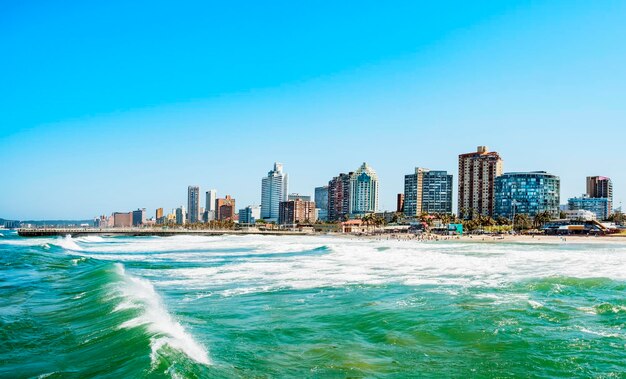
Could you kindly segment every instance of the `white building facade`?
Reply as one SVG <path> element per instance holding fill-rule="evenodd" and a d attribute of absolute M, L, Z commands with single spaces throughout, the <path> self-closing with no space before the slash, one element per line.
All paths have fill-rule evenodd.
<path fill-rule="evenodd" d="M 267 221 L 271 221 L 278 222 L 279 214 L 279 209 L 280 203 L 287 200 L 288 188 L 288 175 L 283 172 L 283 165 L 280 163 L 275 163 L 273 171 L 269 171 L 267 177 L 262 179 L 261 210 L 261 218 Z"/>

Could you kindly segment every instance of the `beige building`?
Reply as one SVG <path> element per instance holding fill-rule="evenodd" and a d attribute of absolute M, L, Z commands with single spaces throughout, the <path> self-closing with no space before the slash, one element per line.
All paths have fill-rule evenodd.
<path fill-rule="evenodd" d="M 503 174 L 503 161 L 497 152 L 489 152 L 486 146 L 479 146 L 475 152 L 459 155 L 458 190 L 458 213 L 461 218 L 471 218 L 475 215 L 484 215 L 493 216 L 495 202 L 494 195 L 494 188 L 495 178 Z"/>
<path fill-rule="evenodd" d="M 315 202 L 309 201 L 305 201 L 297 197 L 295 200 L 285 201 L 281 202 L 279 206 L 279 224 L 284 225 L 289 225 L 301 223 L 312 223 L 316 221 L 315 210 Z"/>

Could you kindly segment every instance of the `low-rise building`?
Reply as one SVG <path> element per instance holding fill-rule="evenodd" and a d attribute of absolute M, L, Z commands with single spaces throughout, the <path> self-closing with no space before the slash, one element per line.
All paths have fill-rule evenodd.
<path fill-rule="evenodd" d="M 598 220 L 605 220 L 609 217 L 611 204 L 609 198 L 592 198 L 585 195 L 582 196 L 568 199 L 568 206 L 569 210 L 585 210 L 593 212 Z"/>
<path fill-rule="evenodd" d="M 114 212 L 113 215 L 113 226 L 116 227 L 131 227 L 133 223 L 133 212 Z"/>
<path fill-rule="evenodd" d="M 369 232 L 373 227 L 364 223 L 361 219 L 350 219 L 352 220 L 345 221 L 341 223 L 341 229 L 342 233 L 356 233 L 360 234 Z"/>
<path fill-rule="evenodd" d="M 588 210 L 581 209 L 578 209 L 574 210 L 569 210 L 563 211 L 565 214 L 567 219 L 572 220 L 580 220 L 587 221 L 596 220 L 597 218 L 596 214 L 595 213 Z"/>
<path fill-rule="evenodd" d="M 239 225 L 251 225 L 255 224 L 256 220 L 259 220 L 260 218 L 261 209 L 260 206 L 249 206 L 239 210 Z"/>
<path fill-rule="evenodd" d="M 316 219 L 320 221 L 327 221 L 328 219 L 328 209 L 320 208 L 316 208 Z"/>

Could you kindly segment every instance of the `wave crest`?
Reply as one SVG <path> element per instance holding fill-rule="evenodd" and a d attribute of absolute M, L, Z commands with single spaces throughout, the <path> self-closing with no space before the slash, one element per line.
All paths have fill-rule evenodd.
<path fill-rule="evenodd" d="M 195 361 L 206 365 L 211 364 L 207 350 L 190 335 L 179 322 L 175 321 L 167 311 L 153 285 L 147 280 L 128 274 L 122 264 L 115 263 L 116 271 L 122 279 L 122 284 L 119 290 L 125 301 L 117 310 L 134 307 L 142 308 L 141 314 L 137 317 L 121 324 L 119 328 L 132 328 L 145 324 L 151 332 L 158 336 L 152 339 L 151 346 L 152 351 L 151 358 L 154 364 L 158 358 L 158 352 L 163 346 L 167 345 L 182 352 Z"/>

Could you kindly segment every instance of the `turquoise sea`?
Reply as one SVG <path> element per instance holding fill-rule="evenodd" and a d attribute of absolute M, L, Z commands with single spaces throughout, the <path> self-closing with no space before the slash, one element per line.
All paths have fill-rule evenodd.
<path fill-rule="evenodd" d="M 13 232 L 0 232 L 0 378 L 82 378 L 275 378 L 535 377 L 626 378 L 626 244 L 465 243 L 456 241 L 430 242 L 344 239 L 336 237 L 199 236 L 143 237 L 20 238 Z"/>

